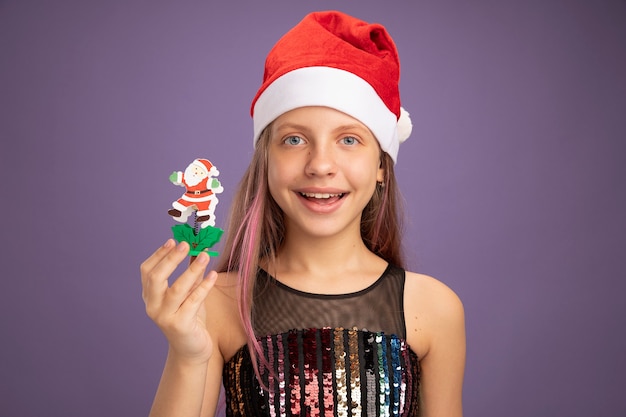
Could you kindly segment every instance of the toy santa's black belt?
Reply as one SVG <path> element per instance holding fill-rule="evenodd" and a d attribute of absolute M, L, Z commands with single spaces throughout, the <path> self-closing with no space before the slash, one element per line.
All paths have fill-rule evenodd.
<path fill-rule="evenodd" d="M 211 192 L 211 190 L 207 189 L 205 190 L 201 190 L 203 191 L 198 190 L 192 191 L 187 191 L 186 194 L 191 195 L 200 195 L 209 192 Z"/>

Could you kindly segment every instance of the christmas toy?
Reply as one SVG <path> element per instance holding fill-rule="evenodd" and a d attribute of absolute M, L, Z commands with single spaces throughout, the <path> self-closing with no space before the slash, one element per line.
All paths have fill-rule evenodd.
<path fill-rule="evenodd" d="M 197 256 L 200 252 L 205 251 L 211 256 L 218 256 L 217 252 L 208 250 L 217 243 L 223 233 L 222 229 L 215 227 L 215 217 L 214 213 L 218 200 L 216 195 L 224 190 L 220 182 L 216 177 L 220 174 L 217 168 L 207 159 L 198 158 L 188 165 L 184 172 L 176 171 L 170 175 L 169 180 L 174 184 L 185 188 L 185 193 L 177 200 L 172 203 L 172 208 L 167 212 L 174 220 L 183 224 L 172 227 L 174 237 L 178 242 L 185 241 L 191 246 L 190 255 Z M 187 223 L 189 216 L 193 216 L 193 227 Z"/>

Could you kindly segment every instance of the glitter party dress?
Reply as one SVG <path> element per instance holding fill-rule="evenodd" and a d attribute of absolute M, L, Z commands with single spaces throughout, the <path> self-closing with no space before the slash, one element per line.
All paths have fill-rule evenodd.
<path fill-rule="evenodd" d="M 376 282 L 367 288 L 354 293 L 338 295 L 312 294 L 292 289 L 260 270 L 254 292 L 253 326 L 260 342 L 268 362 L 257 361 L 265 390 L 257 380 L 247 346 L 243 346 L 224 366 L 223 379 L 226 396 L 226 416 L 268 416 L 272 417 L 295 416 L 418 416 L 420 374 L 418 358 L 405 342 L 406 333 L 403 309 L 405 270 L 389 265 Z"/>

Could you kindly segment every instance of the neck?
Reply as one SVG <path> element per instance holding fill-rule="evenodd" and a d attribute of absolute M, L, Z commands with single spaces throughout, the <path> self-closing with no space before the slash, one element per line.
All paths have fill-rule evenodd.
<path fill-rule="evenodd" d="M 359 231 L 355 233 L 344 233 L 329 237 L 304 237 L 288 233 L 283 245 L 278 254 L 275 265 L 269 266 L 282 276 L 288 276 L 294 274 L 300 276 L 318 277 L 322 276 L 326 277 L 341 276 L 347 272 L 377 270 L 384 266 L 386 262 L 371 252 L 364 244 Z"/>

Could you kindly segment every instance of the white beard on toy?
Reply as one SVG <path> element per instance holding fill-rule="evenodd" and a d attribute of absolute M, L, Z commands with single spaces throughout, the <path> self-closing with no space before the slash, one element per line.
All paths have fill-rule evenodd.
<path fill-rule="evenodd" d="M 183 176 L 185 183 L 190 186 L 194 186 L 201 182 L 207 175 L 204 174 L 196 175 L 194 171 L 194 167 L 195 166 L 191 165 L 186 168 L 184 173 Z"/>

